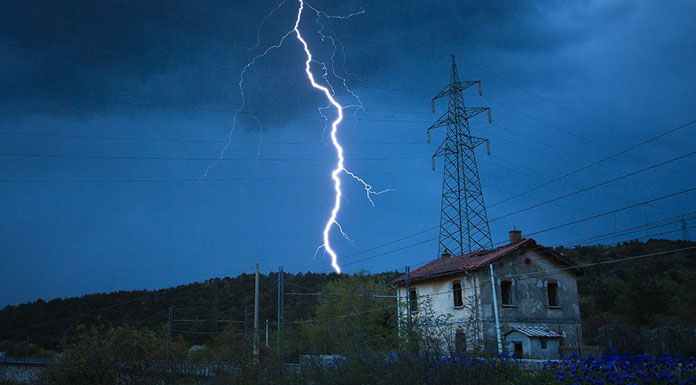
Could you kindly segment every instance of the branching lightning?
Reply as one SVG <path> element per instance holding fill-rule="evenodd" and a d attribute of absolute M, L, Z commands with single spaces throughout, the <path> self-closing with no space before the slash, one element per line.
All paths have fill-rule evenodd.
<path fill-rule="evenodd" d="M 326 29 L 321 20 L 321 15 L 328 19 L 348 19 L 366 12 L 362 9 L 344 16 L 330 15 L 309 5 L 303 0 L 298 0 L 299 6 L 293 28 L 286 33 L 274 44 L 268 47 L 261 53 L 253 57 L 242 69 L 238 86 L 241 97 L 240 107 L 234 112 L 232 124 L 227 141 L 217 160 L 208 166 L 199 180 L 206 178 L 210 170 L 220 162 L 231 145 L 232 137 L 238 121 L 238 116 L 246 107 L 246 101 L 244 93 L 244 79 L 247 71 L 270 52 L 281 47 L 288 37 L 294 33 L 304 50 L 306 56 L 305 67 L 305 73 L 313 88 L 322 92 L 328 101 L 327 106 L 318 108 L 320 115 L 325 118 L 324 136 L 329 126 L 328 122 L 329 118 L 324 113 L 327 109 L 336 108 L 337 116 L 330 125 L 330 138 L 337 155 L 337 162 L 331 174 L 334 185 L 334 204 L 323 230 L 323 243 L 315 250 L 315 256 L 322 249 L 331 256 L 331 265 L 337 273 L 341 273 L 337 253 L 330 245 L 330 234 L 333 227 L 337 228 L 343 237 L 350 242 L 354 243 L 337 220 L 343 197 L 340 174 L 344 172 L 363 185 L 368 201 L 374 206 L 373 196 L 379 195 L 394 190 L 390 189 L 375 191 L 372 186 L 354 173 L 349 171 L 345 167 L 344 150 L 339 141 L 337 133 L 338 128 L 344 117 L 344 110 L 348 108 L 355 109 L 355 115 L 359 111 L 364 109 L 359 97 L 348 85 L 346 78 L 337 74 L 335 68 L 335 58 L 339 45 L 345 62 L 345 52 L 342 44 L 333 36 L 323 33 Z M 342 106 L 335 98 L 335 91 L 329 79 L 329 69 L 325 63 L 314 59 L 308 44 L 301 34 L 299 27 L 305 6 L 316 13 L 316 23 L 321 27 L 317 31 L 322 41 L 329 40 L 334 48 L 331 57 L 331 73 L 335 78 L 340 80 L 344 89 L 356 100 L 357 104 Z M 260 31 L 265 22 L 285 4 L 286 0 L 283 0 L 263 18 L 258 28 L 256 38 L 256 44 L 247 49 L 251 50 L 260 47 Z M 312 63 L 319 65 L 322 71 L 321 77 L 324 81 L 324 85 L 317 83 L 311 68 Z M 262 123 L 252 114 L 259 124 Z M 261 152 L 259 147 L 256 152 Z"/>
<path fill-rule="evenodd" d="M 306 56 L 305 67 L 305 71 L 312 87 L 321 91 L 337 111 L 338 117 L 332 122 L 330 135 L 332 143 L 337 153 L 338 160 L 336 167 L 331 174 L 334 184 L 335 195 L 334 206 L 331 211 L 330 216 L 323 230 L 323 248 L 331 256 L 331 265 L 338 274 L 342 271 L 337 261 L 338 257 L 336 253 L 330 245 L 330 231 L 334 224 L 337 224 L 337 216 L 340 209 L 342 195 L 340 174 L 344 169 L 344 151 L 338 140 L 337 135 L 338 126 L 343 119 L 343 108 L 334 98 L 328 88 L 317 83 L 310 68 L 313 58 L 307 43 L 302 36 L 299 30 L 299 25 L 304 7 L 304 0 L 299 0 L 299 7 L 295 24 L 294 29 L 297 38 L 303 46 Z"/>
<path fill-rule="evenodd" d="M 256 44 L 250 47 L 247 47 L 247 50 L 252 50 L 259 47 L 261 43 L 260 38 L 260 34 L 263 26 L 268 19 L 277 11 L 284 5 L 286 0 L 282 0 L 280 3 L 263 18 L 257 29 L 256 40 Z"/>
<path fill-rule="evenodd" d="M 201 180 L 207 178 L 210 170 L 218 164 L 220 163 L 231 144 L 233 134 L 237 124 L 239 113 L 245 109 L 246 105 L 246 101 L 244 91 L 244 85 L 245 75 L 248 70 L 255 65 L 258 60 L 266 56 L 270 52 L 281 47 L 289 35 L 290 36 L 295 30 L 290 30 L 280 38 L 278 42 L 268 47 L 261 53 L 255 56 L 245 65 L 240 73 L 240 79 L 238 83 L 238 86 L 241 98 L 241 104 L 234 112 L 232 125 L 229 132 L 226 143 L 219 155 L 217 160 L 206 167 L 204 174 L 198 179 Z M 284 4 L 284 0 L 264 18 L 264 21 L 280 8 Z M 259 31 L 263 24 L 263 22 L 259 27 Z M 258 37 L 259 32 L 257 32 Z"/>

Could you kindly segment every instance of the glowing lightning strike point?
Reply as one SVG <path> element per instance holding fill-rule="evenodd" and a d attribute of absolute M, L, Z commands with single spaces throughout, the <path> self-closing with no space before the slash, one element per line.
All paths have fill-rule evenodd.
<path fill-rule="evenodd" d="M 331 104 L 337 109 L 338 117 L 332 122 L 330 135 L 332 143 L 336 150 L 338 159 L 336 167 L 332 172 L 331 176 L 334 182 L 335 195 L 334 206 L 323 230 L 324 250 L 331 256 L 331 265 L 337 273 L 341 273 L 341 269 L 338 264 L 336 252 L 331 247 L 329 237 L 330 231 L 334 224 L 337 224 L 336 220 L 340 207 L 342 194 L 341 187 L 341 182 L 339 175 L 344 169 L 344 162 L 343 149 L 339 143 L 337 137 L 337 132 L 338 126 L 343 119 L 343 108 L 333 97 L 328 88 L 316 83 L 313 75 L 310 69 L 310 65 L 313 59 L 307 43 L 303 38 L 299 30 L 299 26 L 304 6 L 304 0 L 299 0 L 299 7 L 294 29 L 297 38 L 303 46 L 307 59 L 305 62 L 305 71 L 313 87 L 318 90 L 322 91 Z"/>

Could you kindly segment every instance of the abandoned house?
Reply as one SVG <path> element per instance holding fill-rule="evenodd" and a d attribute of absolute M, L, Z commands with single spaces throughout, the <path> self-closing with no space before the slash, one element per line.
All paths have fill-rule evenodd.
<path fill-rule="evenodd" d="M 577 348 L 582 342 L 580 314 L 576 279 L 581 272 L 576 265 L 562 255 L 529 239 L 522 238 L 520 230 L 514 230 L 509 233 L 511 243 L 491 250 L 480 250 L 457 256 L 444 253 L 440 258 L 395 279 L 392 283 L 400 299 L 399 324 L 402 328 L 408 321 L 426 323 L 431 331 L 452 351 L 506 352 L 521 357 L 549 359 L 558 357 L 563 348 Z"/>

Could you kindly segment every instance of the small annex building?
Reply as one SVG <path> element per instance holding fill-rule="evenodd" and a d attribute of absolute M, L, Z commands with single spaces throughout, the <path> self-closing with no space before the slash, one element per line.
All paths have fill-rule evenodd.
<path fill-rule="evenodd" d="M 535 326 L 510 326 L 502 335 L 505 342 L 505 351 L 512 353 L 516 356 L 527 356 L 542 359 L 549 359 L 556 358 L 560 347 L 560 342 L 563 338 L 562 334 L 547 328 Z"/>
<path fill-rule="evenodd" d="M 577 349 L 582 343 L 580 312 L 576 278 L 583 272 L 572 261 L 552 249 L 541 245 L 531 238 L 522 238 L 520 230 L 512 230 L 509 244 L 490 250 L 480 250 L 457 256 L 447 254 L 393 280 L 392 285 L 401 299 L 398 313 L 400 327 L 405 327 L 407 320 L 430 323 L 427 330 L 432 330 L 451 351 L 477 351 L 497 353 L 499 349 L 519 357 L 549 359 L 559 357 L 562 348 Z"/>

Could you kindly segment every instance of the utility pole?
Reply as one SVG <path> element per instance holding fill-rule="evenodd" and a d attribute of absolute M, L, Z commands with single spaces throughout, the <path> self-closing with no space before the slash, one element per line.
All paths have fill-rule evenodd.
<path fill-rule="evenodd" d="M 502 341 L 500 327 L 499 315 L 498 311 L 497 298 L 496 281 L 495 283 L 494 271 L 492 263 L 489 265 L 490 271 L 490 275 L 492 291 L 493 304 L 495 321 L 498 352 L 499 354 L 503 353 L 502 345 Z"/>
<path fill-rule="evenodd" d="M 216 320 L 218 319 L 218 300 L 219 302 L 218 296 L 217 285 L 215 285 L 213 289 L 214 291 L 213 312 L 213 319 Z M 213 322 L 213 328 L 214 332 L 218 332 L 218 322 L 214 321 Z"/>
<path fill-rule="evenodd" d="M 282 364 L 282 332 L 283 310 L 284 297 L 283 266 L 279 266 L 278 277 L 278 287 L 277 310 L 277 344 L 278 356 Z"/>
<path fill-rule="evenodd" d="M 406 266 L 405 268 L 406 284 L 406 294 L 407 322 L 407 326 L 408 330 L 410 330 L 411 324 L 411 301 L 410 278 L 410 266 Z"/>
<path fill-rule="evenodd" d="M 248 317 L 248 308 L 249 306 L 248 305 L 244 307 L 244 342 L 245 348 L 246 348 L 248 340 L 248 325 L 247 321 Z"/>
<path fill-rule="evenodd" d="M 254 312 L 254 325 L 253 352 L 254 356 L 258 356 L 259 352 L 259 290 L 259 265 L 257 262 L 255 265 L 255 289 Z"/>
<path fill-rule="evenodd" d="M 168 312 L 167 337 L 167 368 L 171 373 L 171 341 L 173 325 L 173 307 L 169 305 Z"/>
<path fill-rule="evenodd" d="M 168 342 L 168 351 L 171 340 L 173 325 L 173 307 L 169 305 L 168 312 L 168 324 L 167 328 Z"/>
<path fill-rule="evenodd" d="M 474 150 L 478 146 L 485 143 L 490 154 L 490 140 L 471 135 L 469 119 L 483 112 L 488 112 L 489 124 L 491 120 L 491 112 L 489 107 L 465 107 L 463 99 L 463 90 L 478 84 L 479 95 L 481 92 L 481 81 L 460 81 L 455 56 L 452 55 L 450 83 L 432 99 L 432 108 L 435 113 L 435 100 L 448 97 L 448 110 L 432 125 L 426 130 L 429 143 L 431 130 L 441 127 L 446 127 L 446 137 L 433 155 L 433 169 L 435 169 L 435 157 L 441 156 L 444 158 L 439 243 L 438 255 L 448 252 L 455 256 L 468 252 L 481 249 L 488 249 L 493 247 Z"/>
<path fill-rule="evenodd" d="M 686 220 L 685 219 L 683 216 L 681 219 L 682 236 L 682 240 L 687 241 L 689 241 L 689 237 Z"/>

